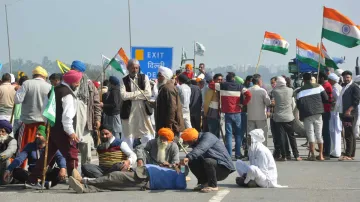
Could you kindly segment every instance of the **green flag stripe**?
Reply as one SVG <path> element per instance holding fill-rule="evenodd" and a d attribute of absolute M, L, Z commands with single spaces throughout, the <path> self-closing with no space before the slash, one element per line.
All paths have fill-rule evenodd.
<path fill-rule="evenodd" d="M 326 29 L 322 29 L 322 37 L 339 44 L 349 48 L 351 48 L 359 45 L 360 43 L 359 39 L 358 39 L 351 37 L 335 32 Z"/>
<path fill-rule="evenodd" d="M 125 75 L 121 67 L 120 63 L 113 58 L 109 63 L 109 65 L 111 65 L 114 69 L 118 71 L 124 75 Z"/>
<path fill-rule="evenodd" d="M 286 48 L 281 47 L 277 46 L 266 45 L 262 45 L 262 49 L 265 50 L 266 50 L 278 53 L 285 55 L 288 51 L 288 49 Z"/>

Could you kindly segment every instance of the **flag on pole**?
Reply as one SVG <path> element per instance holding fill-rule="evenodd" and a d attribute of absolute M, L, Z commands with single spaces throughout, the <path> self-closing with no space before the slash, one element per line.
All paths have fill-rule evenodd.
<path fill-rule="evenodd" d="M 285 55 L 288 51 L 289 45 L 290 44 L 279 35 L 275 33 L 267 32 L 266 30 L 265 34 L 264 39 L 262 46 L 262 50 L 266 50 L 278 53 Z"/>
<path fill-rule="evenodd" d="M 359 26 L 358 26 L 350 20 L 350 19 L 334 9 L 324 7 L 323 18 L 323 22 L 322 37 L 339 44 L 346 47 L 351 48 L 359 45 L 360 43 L 360 31 Z"/>
<path fill-rule="evenodd" d="M 45 109 L 43 113 L 43 115 L 48 121 L 52 127 L 55 125 L 56 117 L 56 105 L 55 96 L 54 87 L 52 87 L 50 93 L 50 97 L 47 104 Z"/>
<path fill-rule="evenodd" d="M 325 63 L 326 67 L 333 68 L 334 70 L 338 69 L 338 68 L 332 57 L 330 57 L 324 45 L 322 43 L 322 54 L 324 55 L 325 59 Z"/>
<path fill-rule="evenodd" d="M 205 50 L 206 50 L 204 45 L 198 42 L 195 42 L 195 46 L 194 49 L 195 55 L 204 56 L 204 54 Z"/>
<path fill-rule="evenodd" d="M 126 69 L 127 64 L 129 59 L 128 58 L 126 55 L 125 50 L 124 52 L 123 48 L 120 48 L 120 49 L 116 55 L 110 60 L 109 65 L 113 67 L 114 69 L 118 71 L 124 75 L 125 75 Z"/>
<path fill-rule="evenodd" d="M 63 74 L 70 70 L 71 69 L 62 62 L 58 60 L 56 60 L 57 62 L 57 64 L 60 70 Z"/>
<path fill-rule="evenodd" d="M 187 59 L 187 56 L 184 48 L 182 46 L 182 52 L 181 59 L 182 61 Z"/>
<path fill-rule="evenodd" d="M 296 58 L 300 61 L 313 67 L 317 69 L 319 64 L 319 58 L 320 60 L 320 68 L 324 68 L 325 66 L 325 64 L 324 55 L 320 53 L 320 48 L 315 46 L 310 45 L 299 40 L 296 40 L 296 47 L 297 51 Z"/>

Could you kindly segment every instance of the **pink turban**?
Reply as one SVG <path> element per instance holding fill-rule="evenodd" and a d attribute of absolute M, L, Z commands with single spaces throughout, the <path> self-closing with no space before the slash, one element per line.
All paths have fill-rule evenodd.
<path fill-rule="evenodd" d="M 82 72 L 79 72 L 75 70 L 71 70 L 67 72 L 63 75 L 63 81 L 67 83 L 67 84 L 71 84 L 76 83 L 80 81 L 82 77 Z"/>

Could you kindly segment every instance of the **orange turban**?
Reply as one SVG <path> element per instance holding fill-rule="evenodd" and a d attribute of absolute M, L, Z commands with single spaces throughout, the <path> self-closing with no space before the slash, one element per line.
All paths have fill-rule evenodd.
<path fill-rule="evenodd" d="M 174 135 L 173 131 L 169 128 L 161 128 L 160 130 L 159 128 L 158 135 L 164 137 L 169 141 L 167 142 L 172 142 L 174 139 Z"/>
<path fill-rule="evenodd" d="M 182 140 L 186 142 L 193 141 L 198 138 L 198 134 L 199 134 L 197 130 L 194 128 L 189 128 L 185 130 L 182 133 L 181 138 L 184 139 Z"/>
<path fill-rule="evenodd" d="M 185 68 L 188 68 L 191 72 L 193 69 L 193 65 L 189 64 L 187 64 L 186 63 Z"/>
<path fill-rule="evenodd" d="M 196 78 L 196 82 L 199 83 L 201 80 L 201 78 Z"/>

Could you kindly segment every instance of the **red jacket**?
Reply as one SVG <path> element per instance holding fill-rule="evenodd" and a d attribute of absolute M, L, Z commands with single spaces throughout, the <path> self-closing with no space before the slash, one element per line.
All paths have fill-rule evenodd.
<path fill-rule="evenodd" d="M 329 103 L 325 103 L 323 104 L 324 106 L 324 111 L 326 112 L 330 112 L 331 110 L 331 104 L 333 100 L 332 90 L 332 86 L 327 80 L 323 85 L 323 87 L 325 90 L 327 94 L 329 99 L 328 102 Z"/>
<path fill-rule="evenodd" d="M 186 75 L 189 79 L 192 79 L 194 75 L 195 74 L 191 71 L 189 72 L 183 72 L 182 74 Z"/>

